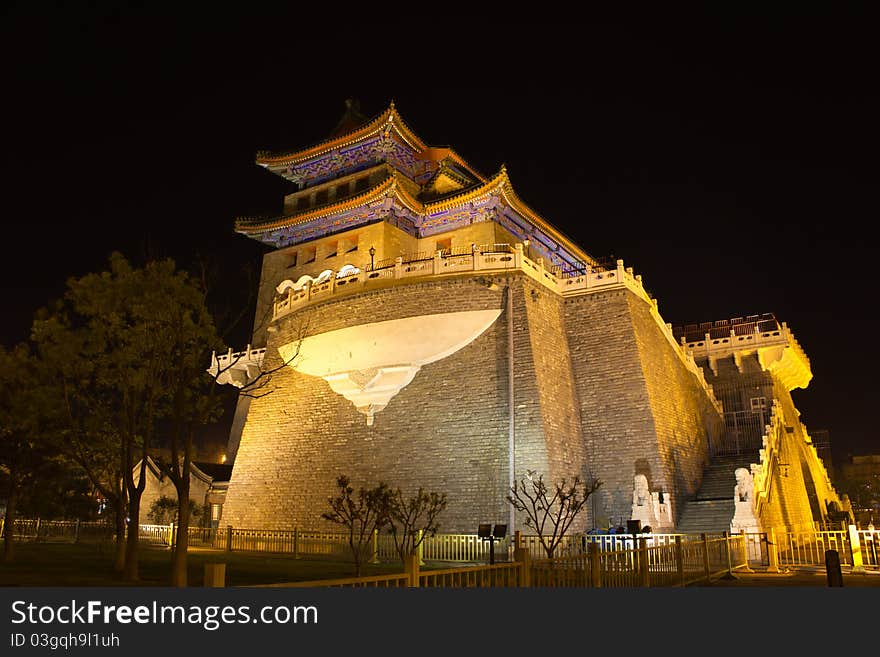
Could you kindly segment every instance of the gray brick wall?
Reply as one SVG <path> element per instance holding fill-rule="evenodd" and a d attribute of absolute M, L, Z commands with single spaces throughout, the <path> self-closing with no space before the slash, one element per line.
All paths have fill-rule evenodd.
<path fill-rule="evenodd" d="M 224 511 L 224 523 L 240 527 L 281 528 L 334 528 L 320 518 L 339 473 L 348 474 L 355 486 L 371 486 L 381 480 L 410 492 L 419 486 L 449 495 L 449 507 L 440 519 L 442 532 L 474 532 L 479 522 L 508 522 L 508 313 L 505 288 L 510 285 L 513 295 L 516 475 L 536 469 L 549 483 L 563 476 L 603 479 L 604 484 L 575 530 L 592 526 L 592 514 L 610 516 L 615 521 L 629 517 L 633 474 L 645 471 L 654 485 L 681 497 L 697 489 L 706 452 L 703 422 L 714 423 L 706 395 L 673 352 L 643 301 L 623 290 L 565 300 L 519 273 L 494 278 L 499 290 L 491 290 L 471 276 L 406 284 L 330 300 L 282 318 L 268 337 L 266 367 L 282 364 L 276 347 L 308 335 L 360 324 L 435 313 L 495 308 L 504 309 L 498 320 L 476 340 L 452 356 L 428 365 L 377 414 L 372 428 L 350 402 L 333 392 L 327 383 L 285 367 L 272 377 L 272 393 L 253 401 L 243 432 Z"/>
<path fill-rule="evenodd" d="M 590 474 L 604 482 L 591 505 L 594 514 L 615 524 L 625 521 L 631 514 L 633 479 L 636 474 L 645 474 L 652 489 L 672 493 L 674 514 L 679 514 L 685 500 L 698 489 L 707 456 L 707 432 L 720 430 L 721 418 L 712 408 L 706 393 L 676 355 L 651 315 L 648 305 L 629 291 L 617 290 L 570 299 L 565 302 L 565 313 L 576 392 L 580 408 L 580 417 Z"/>

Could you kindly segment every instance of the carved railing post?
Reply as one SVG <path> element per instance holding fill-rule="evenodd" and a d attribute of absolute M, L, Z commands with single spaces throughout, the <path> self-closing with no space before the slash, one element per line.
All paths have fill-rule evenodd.
<path fill-rule="evenodd" d="M 684 563 L 684 559 L 682 541 L 680 535 L 675 535 L 675 558 L 677 574 L 679 585 L 684 586 L 685 584 Z"/>
<path fill-rule="evenodd" d="M 704 577 L 707 582 L 710 580 L 711 572 L 709 548 L 709 541 L 707 533 L 701 533 L 702 547 L 702 551 L 704 571 Z"/>

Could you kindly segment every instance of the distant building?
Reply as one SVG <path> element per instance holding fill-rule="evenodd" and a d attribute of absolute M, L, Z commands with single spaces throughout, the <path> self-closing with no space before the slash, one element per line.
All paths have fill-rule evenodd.
<path fill-rule="evenodd" d="M 217 528 L 222 517 L 222 510 L 225 499 L 232 467 L 219 463 L 191 463 L 190 490 L 190 499 L 200 506 L 205 506 L 209 512 L 211 526 Z M 164 496 L 177 501 L 177 490 L 169 476 L 163 472 L 156 462 L 148 455 L 146 467 L 146 482 L 140 505 L 141 522 L 149 522 L 147 517 L 154 502 Z M 140 460 L 133 470 L 135 484 L 140 480 Z M 191 520 L 191 524 L 197 524 Z"/>
<path fill-rule="evenodd" d="M 850 502 L 855 516 L 865 527 L 870 522 L 880 527 L 880 454 L 851 455 L 848 460 L 839 466 L 839 485 L 849 491 Z"/>

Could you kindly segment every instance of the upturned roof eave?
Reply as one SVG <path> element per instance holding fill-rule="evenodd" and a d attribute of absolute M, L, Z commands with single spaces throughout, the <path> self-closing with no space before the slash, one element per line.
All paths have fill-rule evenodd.
<path fill-rule="evenodd" d="M 325 140 L 302 150 L 271 154 L 267 153 L 257 153 L 256 164 L 269 168 L 276 166 L 283 166 L 292 164 L 315 157 L 339 147 L 349 145 L 373 136 L 386 124 L 390 123 L 405 142 L 419 152 L 425 151 L 428 147 L 408 126 L 400 116 L 392 102 L 386 110 L 362 126 L 345 134 Z"/>
<path fill-rule="evenodd" d="M 235 221 L 235 232 L 249 236 L 254 236 L 269 230 L 275 230 L 301 224 L 333 214 L 371 203 L 385 195 L 391 187 L 397 186 L 396 178 L 392 173 L 380 183 L 369 190 L 340 202 L 323 206 L 300 213 L 285 215 L 260 222 L 256 220 L 245 220 L 239 219 Z"/>
<path fill-rule="evenodd" d="M 371 203 L 390 193 L 402 204 L 417 215 L 428 216 L 457 208 L 496 192 L 502 195 L 506 203 L 513 208 L 539 229 L 574 255 L 580 257 L 587 263 L 595 265 L 596 261 L 579 246 L 524 203 L 516 193 L 503 165 L 501 170 L 487 182 L 436 201 L 424 203 L 412 196 L 397 180 L 397 173 L 393 171 L 385 180 L 369 190 L 341 202 L 297 214 L 287 215 L 261 223 L 238 220 L 235 225 L 236 232 L 249 236 L 254 236 L 267 231 L 291 227 Z"/>
<path fill-rule="evenodd" d="M 270 170 L 275 167 L 289 166 L 321 155 L 334 149 L 350 145 L 369 138 L 379 132 L 385 124 L 390 123 L 397 133 L 410 147 L 422 154 L 433 148 L 444 148 L 456 162 L 469 171 L 480 183 L 488 180 L 451 147 L 431 147 L 418 137 L 401 116 L 392 102 L 386 110 L 362 126 L 345 134 L 325 140 L 301 150 L 270 154 L 268 152 L 258 153 L 255 159 L 255 163 Z"/>

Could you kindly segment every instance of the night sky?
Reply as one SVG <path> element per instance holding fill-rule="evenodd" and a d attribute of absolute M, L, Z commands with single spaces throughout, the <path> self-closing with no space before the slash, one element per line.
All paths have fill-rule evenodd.
<path fill-rule="evenodd" d="M 264 247 L 232 231 L 235 216 L 278 213 L 289 184 L 253 164 L 257 149 L 296 150 L 326 138 L 343 113 L 345 98 L 357 98 L 368 117 L 381 113 L 392 99 L 411 128 L 428 144 L 451 146 L 485 176 L 496 173 L 503 162 L 521 199 L 596 257 L 615 255 L 640 273 L 666 321 L 677 325 L 768 312 L 787 322 L 812 361 L 813 382 L 793 395 L 808 430 L 828 429 L 836 458 L 880 449 L 874 429 L 875 373 L 880 371 L 875 274 L 879 255 L 871 228 L 877 219 L 877 40 L 869 17 L 853 14 L 634 16 L 625 21 L 570 21 L 565 24 L 506 23 L 470 15 L 456 22 L 343 24 L 305 15 L 110 13 L 30 9 L 31 3 L 6 11 L 0 24 L 3 74 L 3 297 L 2 342 L 7 345 L 26 338 L 33 311 L 63 291 L 66 278 L 102 269 L 114 249 L 137 261 L 147 255 L 168 255 L 187 265 L 199 251 L 220 257 L 231 299 L 243 291 L 242 266 L 259 261 Z M 248 333 L 240 331 L 233 346 L 243 348 Z"/>

